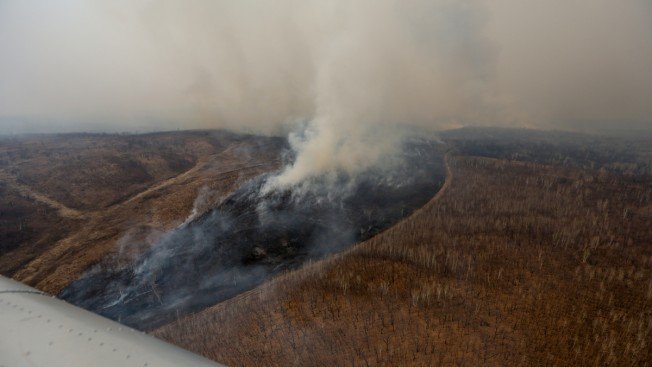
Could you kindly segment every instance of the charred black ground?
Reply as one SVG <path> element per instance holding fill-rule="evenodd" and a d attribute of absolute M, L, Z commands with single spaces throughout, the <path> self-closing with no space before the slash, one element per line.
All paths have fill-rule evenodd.
<path fill-rule="evenodd" d="M 297 267 L 309 259 L 317 259 L 370 237 L 393 224 L 427 202 L 440 188 L 445 178 L 443 158 L 444 146 L 431 141 L 418 140 L 405 143 L 401 159 L 385 168 L 374 168 L 354 177 L 344 175 L 315 180 L 311 183 L 289 190 L 260 193 L 269 176 L 260 177 L 245 184 L 213 210 L 169 234 L 129 266 L 116 268 L 97 266 L 62 291 L 59 296 L 72 303 L 139 329 L 149 330 L 186 314 L 198 311 L 252 288 L 280 272 Z"/>

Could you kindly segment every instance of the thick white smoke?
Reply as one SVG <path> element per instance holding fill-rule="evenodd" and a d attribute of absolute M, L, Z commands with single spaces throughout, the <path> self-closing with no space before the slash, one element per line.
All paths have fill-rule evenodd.
<path fill-rule="evenodd" d="M 0 0 L 0 126 L 18 131 L 43 129 L 43 123 L 61 129 L 125 130 L 182 127 L 221 127 L 270 133 L 292 132 L 292 143 L 298 154 L 296 162 L 275 183 L 290 184 L 322 172 L 337 170 L 353 172 L 387 158 L 409 125 L 430 128 L 477 124 L 570 128 L 587 127 L 645 127 L 652 118 L 652 7 L 648 0 L 549 0 L 281 0 L 277 1 L 233 0 L 63 0 L 51 3 L 33 0 Z"/>
<path fill-rule="evenodd" d="M 291 136 L 291 142 L 298 154 L 296 162 L 274 182 L 283 185 L 291 185 L 317 173 L 330 172 L 339 169 L 351 173 L 385 159 L 396 148 L 405 130 L 393 128 L 396 124 L 434 126 L 461 119 L 470 121 L 490 112 L 483 98 L 483 89 L 492 64 L 490 48 L 480 33 L 484 11 L 475 3 L 444 1 L 412 1 L 406 2 L 368 0 L 334 2 L 318 13 L 323 23 L 314 32 L 319 35 L 319 46 L 313 49 L 312 67 L 314 75 L 311 85 L 313 113 L 305 130 Z"/>

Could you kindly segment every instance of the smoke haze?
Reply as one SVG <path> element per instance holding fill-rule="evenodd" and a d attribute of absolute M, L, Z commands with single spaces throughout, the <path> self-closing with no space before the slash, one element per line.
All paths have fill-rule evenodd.
<path fill-rule="evenodd" d="M 352 172 L 386 158 L 413 126 L 432 129 L 470 125 L 501 125 L 585 130 L 611 128 L 648 128 L 652 122 L 652 9 L 649 0 L 568 0 L 564 1 L 480 0 L 350 0 L 210 1 L 140 0 L 136 1 L 64 0 L 51 3 L 33 0 L 0 0 L 0 128 L 5 132 L 90 130 L 97 131 L 129 131 L 204 127 L 233 129 L 281 135 L 290 132 L 297 159 L 275 183 L 290 184 L 334 168 Z"/>

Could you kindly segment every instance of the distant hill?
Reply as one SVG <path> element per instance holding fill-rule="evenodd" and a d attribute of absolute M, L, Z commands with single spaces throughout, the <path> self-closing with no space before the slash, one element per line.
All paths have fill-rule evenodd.
<path fill-rule="evenodd" d="M 461 154 L 503 159 L 527 161 L 547 164 L 571 166 L 588 169 L 603 169 L 639 178 L 652 178 L 652 134 L 632 135 L 628 136 L 587 134 L 559 131 L 543 131 L 527 129 L 470 127 L 440 132 L 441 138 L 453 146 Z"/>

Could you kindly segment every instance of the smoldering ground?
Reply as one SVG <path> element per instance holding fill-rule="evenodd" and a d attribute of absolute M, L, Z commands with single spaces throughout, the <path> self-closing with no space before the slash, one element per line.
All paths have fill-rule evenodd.
<path fill-rule="evenodd" d="M 294 187 L 262 190 L 274 174 L 262 176 L 244 184 L 214 209 L 167 234 L 141 256 L 130 263 L 115 267 L 103 265 L 93 268 L 59 294 L 63 299 L 108 317 L 141 329 L 151 329 L 182 315 L 197 311 L 250 289 L 278 273 L 301 266 L 306 261 L 337 252 L 386 228 L 422 205 L 433 196 L 445 179 L 442 159 L 444 146 L 428 140 L 411 140 L 404 143 L 400 158 L 392 164 L 370 168 L 354 177 L 343 171 L 331 177 L 321 176 Z"/>

